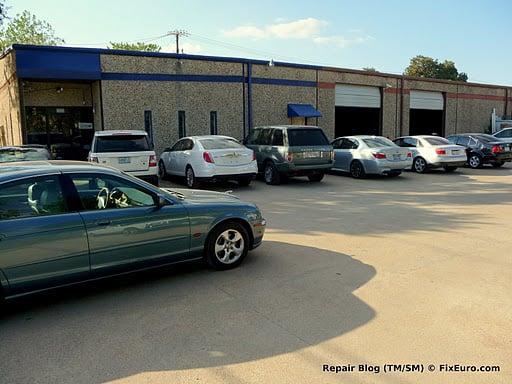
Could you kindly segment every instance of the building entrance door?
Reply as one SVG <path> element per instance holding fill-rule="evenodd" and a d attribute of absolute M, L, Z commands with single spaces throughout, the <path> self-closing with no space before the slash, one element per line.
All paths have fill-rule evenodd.
<path fill-rule="evenodd" d="M 27 144 L 37 144 L 47 146 L 51 154 L 53 159 L 76 160 L 86 160 L 90 147 L 94 133 L 92 107 L 25 107 L 27 138 Z"/>

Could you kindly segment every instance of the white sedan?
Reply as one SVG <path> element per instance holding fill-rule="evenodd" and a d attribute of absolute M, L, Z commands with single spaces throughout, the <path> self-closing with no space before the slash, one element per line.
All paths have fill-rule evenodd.
<path fill-rule="evenodd" d="M 227 136 L 210 135 L 206 136 L 195 136 L 185 137 L 176 142 L 172 147 L 166 148 L 159 158 L 159 174 L 162 179 L 168 175 L 185 176 L 188 188 L 198 188 L 204 181 L 235 180 L 242 186 L 247 186 L 256 176 L 258 169 L 255 155 L 253 151 L 239 143 L 236 139 Z"/>
<path fill-rule="evenodd" d="M 466 148 L 458 145 L 453 144 L 445 138 L 437 136 L 421 135 L 416 136 L 406 136 L 395 139 L 394 142 L 399 146 L 407 148 L 413 153 L 413 161 L 412 170 L 418 173 L 422 173 L 433 168 L 444 168 L 446 172 L 452 172 L 461 166 L 465 166 L 467 159 Z"/>

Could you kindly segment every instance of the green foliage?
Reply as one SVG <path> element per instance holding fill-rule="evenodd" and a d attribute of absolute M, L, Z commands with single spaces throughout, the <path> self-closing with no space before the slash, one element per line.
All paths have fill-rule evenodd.
<path fill-rule="evenodd" d="M 135 43 L 121 42 L 110 42 L 110 44 L 109 49 L 132 50 L 137 51 L 154 52 L 158 52 L 161 50 L 161 46 L 158 45 L 153 43 L 147 43 L 139 42 Z"/>
<path fill-rule="evenodd" d="M 0 30 L 0 50 L 3 50 L 13 44 L 51 45 L 51 46 L 63 44 L 64 40 L 56 36 L 52 26 L 48 22 L 38 19 L 28 11 L 24 10 L 21 14 L 17 14 L 6 26 Z"/>
<path fill-rule="evenodd" d="M 418 77 L 452 80 L 466 82 L 468 78 L 467 74 L 463 72 L 458 72 L 453 61 L 445 60 L 444 62 L 440 62 L 436 59 L 425 56 L 419 55 L 412 58 L 409 65 L 404 71 L 404 75 Z"/>

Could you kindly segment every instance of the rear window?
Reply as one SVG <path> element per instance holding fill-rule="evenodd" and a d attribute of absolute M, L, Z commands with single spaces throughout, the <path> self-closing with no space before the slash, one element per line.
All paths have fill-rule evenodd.
<path fill-rule="evenodd" d="M 390 140 L 389 140 L 385 138 L 365 138 L 367 139 L 363 139 L 363 141 L 369 148 L 388 147 L 397 147 L 397 145 Z"/>
<path fill-rule="evenodd" d="M 501 139 L 495 137 L 490 135 L 484 134 L 480 134 L 482 135 L 474 135 L 474 138 L 485 143 L 501 141 Z"/>
<path fill-rule="evenodd" d="M 425 141 L 432 145 L 445 145 L 450 144 L 450 141 L 444 138 L 439 137 L 437 138 L 424 138 Z"/>
<path fill-rule="evenodd" d="M 94 152 L 98 153 L 113 152 L 126 152 L 147 151 L 151 151 L 146 135 L 117 135 L 113 136 L 96 136 L 96 143 Z"/>
<path fill-rule="evenodd" d="M 210 139 L 203 139 L 199 140 L 204 149 L 208 150 L 223 149 L 244 148 L 244 146 L 240 144 L 233 139 L 221 138 L 212 138 Z"/>
<path fill-rule="evenodd" d="M 329 145 L 329 142 L 322 130 L 318 129 L 288 129 L 288 140 L 289 146 L 322 146 Z"/>
<path fill-rule="evenodd" d="M 30 149 L 0 149 L 0 163 L 10 162 L 25 161 L 49 160 L 48 152 L 44 150 Z"/>

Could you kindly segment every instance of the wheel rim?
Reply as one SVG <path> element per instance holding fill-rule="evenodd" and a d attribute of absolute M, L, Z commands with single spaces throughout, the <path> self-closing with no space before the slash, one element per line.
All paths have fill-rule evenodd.
<path fill-rule="evenodd" d="M 164 166 L 162 162 L 160 162 L 159 165 L 159 174 L 160 178 L 163 178 L 165 175 L 165 170 Z"/>
<path fill-rule="evenodd" d="M 426 165 L 424 160 L 420 158 L 417 158 L 415 162 L 415 170 L 418 172 L 423 172 L 425 168 Z"/>
<path fill-rule="evenodd" d="M 267 182 L 271 182 L 272 180 L 273 175 L 271 174 L 273 173 L 272 168 L 271 166 L 266 166 L 264 174 L 266 183 Z"/>
<path fill-rule="evenodd" d="M 351 168 L 351 172 L 353 176 L 357 178 L 358 177 L 361 175 L 361 168 L 359 164 L 360 163 L 353 163 Z"/>
<path fill-rule="evenodd" d="M 191 187 L 192 186 L 194 185 L 194 174 L 192 169 L 190 168 L 187 169 L 186 177 L 187 181 L 187 185 Z"/>
<path fill-rule="evenodd" d="M 222 263 L 227 264 L 231 264 L 239 260 L 243 253 L 245 244 L 243 237 L 241 233 L 234 229 L 230 229 L 221 233 L 217 238 L 215 242 L 215 255 L 218 260 Z"/>
<path fill-rule="evenodd" d="M 469 161 L 470 166 L 474 168 L 479 166 L 480 164 L 480 160 L 478 156 L 472 156 Z"/>

